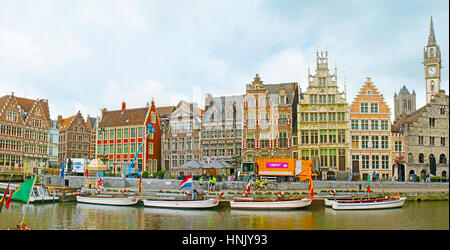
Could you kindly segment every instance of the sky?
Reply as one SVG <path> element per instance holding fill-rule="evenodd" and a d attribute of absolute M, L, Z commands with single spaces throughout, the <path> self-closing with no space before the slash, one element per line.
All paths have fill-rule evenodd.
<path fill-rule="evenodd" d="M 347 101 L 350 105 L 369 76 L 389 104 L 393 118 L 393 96 L 404 85 L 417 95 L 417 109 L 425 104 L 425 85 L 423 59 L 423 50 L 427 43 L 431 15 L 433 20 L 437 43 L 440 47 L 442 64 L 441 87 L 449 94 L 449 0 L 337 0 L 165 0 L 80 0 L 76 1 L 62 0 L 0 0 L 0 96 L 12 94 L 31 99 L 49 99 L 51 120 L 60 115 L 67 117 L 81 111 L 83 115 L 98 116 L 102 108 L 120 110 L 123 100 L 128 108 L 141 108 L 153 99 L 156 106 L 177 105 L 180 100 L 194 101 L 204 108 L 204 97 L 207 92 L 214 96 L 245 95 L 245 85 L 251 83 L 257 73 L 266 84 L 298 82 L 303 92 L 307 89 L 308 66 L 314 75 L 316 65 L 316 51 L 328 51 L 329 67 L 332 75 L 336 66 L 339 91 L 344 91 L 344 82 L 347 90 Z"/>

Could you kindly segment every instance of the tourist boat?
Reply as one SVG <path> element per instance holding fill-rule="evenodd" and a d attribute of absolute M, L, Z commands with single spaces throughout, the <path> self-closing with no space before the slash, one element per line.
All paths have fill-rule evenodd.
<path fill-rule="evenodd" d="M 168 208 L 176 208 L 191 209 L 212 208 L 218 206 L 219 202 L 220 199 L 214 198 L 210 199 L 193 199 L 195 200 L 187 199 L 183 200 L 171 199 L 147 199 L 143 200 L 144 207 L 145 206 L 149 207 Z"/>
<path fill-rule="evenodd" d="M 58 201 L 59 199 L 59 197 L 57 196 L 49 195 L 48 191 L 46 188 L 39 186 L 34 186 L 30 195 L 30 197 L 29 202 L 32 203 L 40 202 L 42 203 L 52 201 Z M 11 189 L 8 195 L 9 196 L 18 186 L 16 186 Z M 4 194 L 2 191 L 0 194 L 0 196 L 1 198 Z"/>
<path fill-rule="evenodd" d="M 393 196 L 391 197 L 378 198 L 370 199 L 366 199 L 344 200 L 337 200 L 331 201 L 331 207 L 336 210 L 349 210 L 372 209 L 381 209 L 401 207 L 405 203 L 406 197 Z"/>
<path fill-rule="evenodd" d="M 231 208 L 244 209 L 293 209 L 305 207 L 310 205 L 312 201 L 311 197 L 300 199 L 292 199 L 274 200 L 276 199 L 270 200 L 263 200 L 243 199 L 239 199 L 231 200 L 230 203 Z"/>
<path fill-rule="evenodd" d="M 139 200 L 139 196 L 125 197 L 114 197 L 110 195 L 85 196 L 79 195 L 77 197 L 76 195 L 77 202 L 84 203 L 94 204 L 105 205 L 111 205 L 128 206 L 137 204 Z"/>
<path fill-rule="evenodd" d="M 374 199 L 378 199 L 374 197 L 371 198 L 367 197 L 356 197 L 344 196 L 340 196 L 342 197 L 338 197 L 326 198 L 325 199 L 324 198 L 325 206 L 330 207 L 331 207 L 333 202 L 337 200 L 339 201 L 344 200 L 359 200 L 364 199 L 362 200 Z"/>

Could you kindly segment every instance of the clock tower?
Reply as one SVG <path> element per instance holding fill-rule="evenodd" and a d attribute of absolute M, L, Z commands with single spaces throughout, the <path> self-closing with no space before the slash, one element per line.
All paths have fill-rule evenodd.
<path fill-rule="evenodd" d="M 425 71 L 426 91 L 426 104 L 429 104 L 431 100 L 431 96 L 438 93 L 440 89 L 440 80 L 441 62 L 441 58 L 439 46 L 436 43 L 434 30 L 433 25 L 432 17 L 431 17 L 429 34 L 428 41 L 426 48 L 424 48 L 424 63 L 423 61 Z"/>

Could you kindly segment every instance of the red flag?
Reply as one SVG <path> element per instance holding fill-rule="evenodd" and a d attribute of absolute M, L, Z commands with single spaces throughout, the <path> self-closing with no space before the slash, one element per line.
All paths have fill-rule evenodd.
<path fill-rule="evenodd" d="M 140 178 L 138 192 L 141 193 L 142 193 L 142 175 Z"/>
<path fill-rule="evenodd" d="M 311 200 L 314 196 L 314 192 L 313 189 L 312 178 L 310 178 L 309 181 L 309 190 L 311 194 Z"/>
<path fill-rule="evenodd" d="M 4 205 L 6 198 L 7 200 L 7 196 L 9 189 L 10 184 L 9 182 L 5 192 L 3 196 L 0 200 L 0 214 L 1 212 L 3 207 L 3 203 Z"/>

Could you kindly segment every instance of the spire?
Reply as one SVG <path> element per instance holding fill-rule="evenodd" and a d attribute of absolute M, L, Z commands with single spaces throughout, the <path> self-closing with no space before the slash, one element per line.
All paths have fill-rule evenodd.
<path fill-rule="evenodd" d="M 429 33 L 428 44 L 427 46 L 431 46 L 436 45 L 435 35 L 434 32 L 432 16 L 431 15 L 430 25 L 430 29 Z"/>

